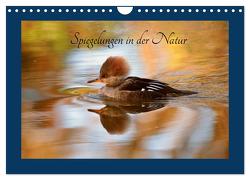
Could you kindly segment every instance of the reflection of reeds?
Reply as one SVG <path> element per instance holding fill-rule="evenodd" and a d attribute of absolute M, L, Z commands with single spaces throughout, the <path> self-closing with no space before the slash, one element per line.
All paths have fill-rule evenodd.
<path fill-rule="evenodd" d="M 28 122 L 28 117 L 22 116 L 27 120 L 23 120 L 22 137 L 22 158 L 47 158 L 54 157 L 63 158 L 73 153 L 79 154 L 79 158 L 84 157 L 90 151 L 98 152 L 96 157 L 111 158 L 205 158 L 228 158 L 228 144 L 229 140 L 228 127 L 228 107 L 217 103 L 210 103 L 208 107 L 203 106 L 191 108 L 182 106 L 167 107 L 154 111 L 137 115 L 133 120 L 129 120 L 130 118 L 123 110 L 111 108 L 112 109 L 104 108 L 100 121 L 92 121 L 94 120 L 83 121 L 91 124 L 88 129 L 80 128 L 59 128 L 56 122 L 60 119 L 52 113 L 57 109 L 52 110 L 51 115 L 46 121 L 45 115 L 42 120 L 53 123 L 49 127 L 45 126 L 34 126 L 34 123 L 30 124 L 31 118 Z M 119 133 L 122 138 L 131 127 L 133 123 L 135 126 L 133 138 L 125 143 L 121 143 L 117 141 L 108 140 L 112 135 L 107 134 L 106 130 L 111 133 Z M 100 126 L 97 124 L 101 124 L 105 129 L 100 137 L 94 134 L 88 133 Z M 97 150 L 90 145 L 86 148 L 79 148 L 92 140 L 94 144 L 101 145 L 100 149 Z M 69 98 L 61 102 L 60 101 L 51 104 L 54 108 L 63 102 L 69 104 L 72 100 Z M 34 116 L 43 116 L 41 110 Z M 46 110 L 51 110 L 48 106 Z M 89 158 L 95 158 L 94 156 Z M 194 132 L 199 131 L 199 133 Z"/>
<path fill-rule="evenodd" d="M 215 113 L 217 113 L 216 118 L 211 120 L 211 126 L 215 130 L 210 132 L 209 129 L 202 134 L 195 135 L 200 137 L 194 137 L 193 133 L 197 128 L 197 124 L 202 123 L 202 118 L 207 118 L 199 115 L 201 112 L 186 108 L 179 107 L 167 108 L 156 113 L 152 113 L 149 118 L 149 115 L 145 115 L 138 119 L 137 127 L 137 131 L 133 141 L 125 147 L 123 145 L 122 150 L 118 148 L 113 154 L 115 157 L 132 158 L 140 158 L 151 157 L 155 152 L 155 158 L 228 158 L 228 139 L 227 108 L 219 106 L 214 106 Z M 211 139 L 208 137 L 202 140 L 202 136 L 206 137 L 206 133 L 211 133 Z M 200 139 L 199 141 L 191 139 Z M 210 114 L 206 114 L 207 117 Z"/>

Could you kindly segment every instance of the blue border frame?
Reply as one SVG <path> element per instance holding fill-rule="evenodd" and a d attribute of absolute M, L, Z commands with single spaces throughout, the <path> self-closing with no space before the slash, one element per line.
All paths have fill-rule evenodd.
<path fill-rule="evenodd" d="M 7 17 L 7 37 L 6 41 L 7 49 L 7 60 L 6 64 L 7 68 L 6 80 L 7 90 L 6 89 L 7 97 L 6 103 L 7 109 L 7 151 L 7 163 L 6 168 L 8 174 L 21 174 L 28 173 L 33 174 L 37 173 L 56 174 L 74 173 L 93 174 L 164 174 L 168 173 L 179 174 L 200 174 L 204 173 L 223 174 L 233 174 L 244 173 L 244 11 L 244 7 L 240 6 L 235 7 L 221 6 L 200 6 L 152 7 L 134 7 L 133 11 L 128 15 L 123 15 L 119 13 L 116 7 L 111 7 L 107 6 L 103 7 L 73 7 L 23 6 L 10 6 L 6 8 Z M 229 21 L 229 116 L 230 135 L 229 152 L 230 152 L 229 159 L 21 159 L 21 20 L 106 20 L 112 20 L 116 21 L 125 20 L 156 20 L 160 21 L 165 20 L 208 20 Z M 81 13 L 79 9 L 107 9 L 112 9 L 112 12 L 102 13 L 101 12 Z M 162 12 L 153 13 L 151 9 L 170 9 L 170 13 Z M 217 9 L 228 9 L 230 12 L 217 12 Z M 180 9 L 191 9 L 193 12 L 181 12 Z M 232 9 L 242 9 L 243 12 L 231 12 Z M 29 12 L 29 9 L 34 9 L 33 13 Z M 35 12 L 38 8 L 42 12 Z M 17 8 L 20 12 L 14 12 Z M 50 12 L 53 8 L 56 12 Z M 70 12 L 64 12 L 67 8 Z M 145 13 L 146 8 L 150 12 Z M 204 8 L 208 12 L 202 12 Z M 138 9 L 144 11 L 139 13 Z M 21 11 L 26 8 L 26 12 Z M 62 12 L 57 11 L 62 8 Z M 78 12 L 73 12 L 74 8 Z M 200 12 L 195 12 L 198 8 Z M 209 11 L 214 8 L 214 12 Z M 44 13 L 45 8 L 48 12 Z M 177 8 L 177 12 L 173 11 Z"/>

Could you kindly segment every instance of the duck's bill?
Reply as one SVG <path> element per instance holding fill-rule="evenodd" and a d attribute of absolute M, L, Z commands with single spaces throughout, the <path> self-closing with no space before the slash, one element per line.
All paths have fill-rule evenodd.
<path fill-rule="evenodd" d="M 93 79 L 95 80 L 90 80 L 86 82 L 88 83 L 101 82 L 101 80 L 99 79 Z"/>
<path fill-rule="evenodd" d="M 93 109 L 88 109 L 89 112 L 93 112 L 97 114 L 100 114 L 101 112 L 101 110 Z"/>

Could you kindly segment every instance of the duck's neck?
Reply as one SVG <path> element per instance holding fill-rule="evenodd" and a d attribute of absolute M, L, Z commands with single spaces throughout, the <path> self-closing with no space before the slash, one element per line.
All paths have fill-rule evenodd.
<path fill-rule="evenodd" d="M 116 87 L 120 85 L 124 82 L 125 78 L 126 77 L 120 77 L 122 76 L 114 77 L 115 76 L 108 78 L 106 81 L 106 86 L 109 87 Z"/>

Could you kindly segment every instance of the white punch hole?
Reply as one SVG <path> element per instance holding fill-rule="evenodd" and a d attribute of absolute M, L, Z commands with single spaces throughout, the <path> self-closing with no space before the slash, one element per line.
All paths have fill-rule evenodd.
<path fill-rule="evenodd" d="M 117 9 L 120 14 L 127 15 L 132 12 L 133 8 L 134 7 L 117 7 Z"/>

